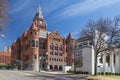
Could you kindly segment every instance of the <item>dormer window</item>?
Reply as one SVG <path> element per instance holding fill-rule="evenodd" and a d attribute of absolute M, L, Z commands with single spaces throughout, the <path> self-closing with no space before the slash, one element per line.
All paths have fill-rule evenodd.
<path fill-rule="evenodd" d="M 37 32 L 35 32 L 35 35 L 37 35 Z"/>
<path fill-rule="evenodd" d="M 32 32 L 29 33 L 32 35 Z"/>

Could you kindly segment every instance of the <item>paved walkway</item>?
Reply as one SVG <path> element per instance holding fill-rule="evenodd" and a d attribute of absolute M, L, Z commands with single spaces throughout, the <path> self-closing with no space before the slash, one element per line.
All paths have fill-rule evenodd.
<path fill-rule="evenodd" d="M 0 80 L 87 80 L 87 79 L 76 76 L 75 75 L 65 74 L 61 72 L 49 72 L 43 71 L 39 72 L 31 71 L 19 71 L 15 70 L 17 71 L 7 70 L 0 70 Z"/>

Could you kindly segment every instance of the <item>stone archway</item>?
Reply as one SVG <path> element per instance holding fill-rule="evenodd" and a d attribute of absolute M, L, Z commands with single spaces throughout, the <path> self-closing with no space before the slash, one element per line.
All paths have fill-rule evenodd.
<path fill-rule="evenodd" d="M 56 64 L 54 67 L 54 70 L 58 70 L 58 66 Z"/>
<path fill-rule="evenodd" d="M 61 72 L 63 69 L 63 68 L 60 64 L 59 69 Z"/>
<path fill-rule="evenodd" d="M 51 64 L 50 66 L 50 70 L 53 70 L 53 66 Z"/>

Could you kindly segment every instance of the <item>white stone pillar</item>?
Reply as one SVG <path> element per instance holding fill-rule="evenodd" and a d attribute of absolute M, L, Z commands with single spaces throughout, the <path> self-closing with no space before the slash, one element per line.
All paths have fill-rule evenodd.
<path fill-rule="evenodd" d="M 103 57 L 103 67 L 105 73 L 106 65 L 106 54 L 104 54 Z"/>
<path fill-rule="evenodd" d="M 119 54 L 117 54 L 119 53 L 115 54 L 115 63 L 114 68 L 115 66 L 115 72 L 118 73 L 119 73 L 119 67 L 120 69 L 119 64 L 120 64 L 119 59 Z"/>
<path fill-rule="evenodd" d="M 114 53 L 111 53 L 110 56 L 110 62 L 111 72 L 115 72 L 114 67 L 114 55 L 113 57 Z"/>

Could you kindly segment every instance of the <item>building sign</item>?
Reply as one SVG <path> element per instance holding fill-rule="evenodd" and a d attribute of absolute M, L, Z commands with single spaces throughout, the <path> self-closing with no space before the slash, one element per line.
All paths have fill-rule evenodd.
<path fill-rule="evenodd" d="M 47 38 L 47 31 L 43 31 L 41 29 L 39 34 L 40 38 Z"/>

